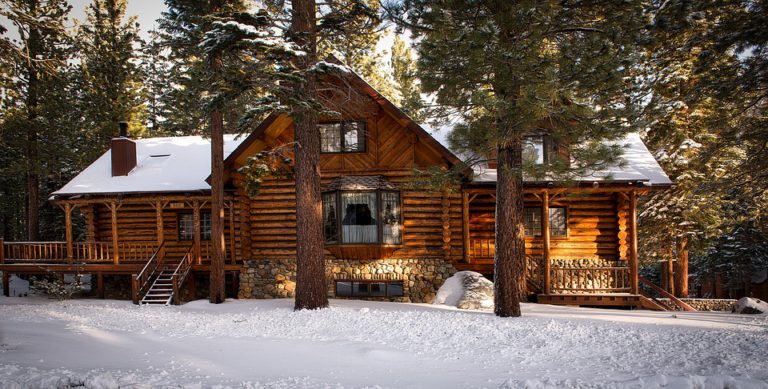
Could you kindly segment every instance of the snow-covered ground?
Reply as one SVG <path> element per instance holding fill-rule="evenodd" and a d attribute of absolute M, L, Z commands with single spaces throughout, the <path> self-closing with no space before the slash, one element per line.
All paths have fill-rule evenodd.
<path fill-rule="evenodd" d="M 726 313 L 675 313 L 589 309 L 525 304 L 523 318 L 501 319 L 488 312 L 466 311 L 435 305 L 332 300 L 330 310 L 292 312 L 293 300 L 241 300 L 213 306 L 202 300 L 174 307 L 140 307 L 124 301 L 80 300 L 58 302 L 33 297 L 25 298 L 0 298 L 0 388 L 83 386 L 96 388 L 173 386 L 206 387 L 219 385 L 235 387 L 378 387 L 411 388 L 523 387 L 740 388 L 768 388 L 768 315 L 738 315 Z"/>

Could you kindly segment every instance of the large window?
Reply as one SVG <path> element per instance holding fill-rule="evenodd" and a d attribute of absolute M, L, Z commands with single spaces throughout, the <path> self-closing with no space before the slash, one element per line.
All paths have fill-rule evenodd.
<path fill-rule="evenodd" d="M 553 237 L 563 237 L 567 236 L 567 211 L 565 207 L 551 207 L 549 210 L 550 236 Z M 542 207 L 526 207 L 524 210 L 524 214 L 525 236 L 542 236 Z"/>
<path fill-rule="evenodd" d="M 321 153 L 342 153 L 365 152 L 365 147 L 366 129 L 365 122 L 361 121 L 344 121 L 346 122 L 323 123 L 319 124 L 321 140 Z"/>
<path fill-rule="evenodd" d="M 327 244 L 368 244 L 379 243 L 389 245 L 401 244 L 402 235 L 400 201 L 399 192 L 377 190 L 360 192 L 350 191 L 339 191 L 327 192 L 323 194 L 323 207 L 325 240 Z"/>
<path fill-rule="evenodd" d="M 194 215 L 191 213 L 180 213 L 178 216 L 178 225 L 179 241 L 189 241 L 194 240 Z M 200 226 L 201 240 L 211 240 L 211 213 L 200 213 Z"/>
<path fill-rule="evenodd" d="M 336 281 L 335 290 L 337 297 L 400 297 L 404 295 L 404 290 L 403 281 Z"/>

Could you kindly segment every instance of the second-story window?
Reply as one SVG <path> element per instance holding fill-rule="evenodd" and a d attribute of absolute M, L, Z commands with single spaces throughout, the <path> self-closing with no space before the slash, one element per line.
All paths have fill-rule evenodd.
<path fill-rule="evenodd" d="M 321 141 L 321 153 L 344 153 L 365 152 L 366 125 L 364 121 L 342 121 L 344 122 L 320 123 L 319 126 Z"/>
<path fill-rule="evenodd" d="M 567 148 L 548 135 L 536 135 L 534 136 L 526 136 L 523 142 L 523 160 L 532 162 L 537 165 L 550 164 L 555 163 L 558 159 L 567 158 L 568 153 Z"/>

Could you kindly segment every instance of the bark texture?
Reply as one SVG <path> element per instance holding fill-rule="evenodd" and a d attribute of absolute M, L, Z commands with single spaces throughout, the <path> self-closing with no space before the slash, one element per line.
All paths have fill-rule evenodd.
<path fill-rule="evenodd" d="M 320 136 L 318 126 L 318 115 L 310 109 L 299 107 L 294 114 L 295 138 L 295 173 L 297 241 L 297 272 L 295 306 L 295 310 L 310 309 L 320 309 L 328 306 L 324 267 L 321 188 L 320 179 Z M 291 32 L 296 42 L 303 48 L 307 55 L 296 60 L 297 66 L 301 69 L 308 69 L 316 63 L 316 5 L 314 0 L 293 0 L 292 5 L 292 19 Z M 295 84 L 295 92 L 300 101 L 317 100 L 317 86 L 313 74 L 308 74 L 303 81 Z"/>
<path fill-rule="evenodd" d="M 224 172 L 223 163 L 223 116 L 220 109 L 216 108 L 211 113 L 211 210 L 211 234 L 212 246 L 210 274 L 210 289 L 209 302 L 217 304 L 225 301 L 225 282 L 224 263 L 226 255 L 224 231 L 224 193 L 223 176 Z M 212 79 L 218 78 L 222 70 L 222 55 L 218 52 L 211 55 L 209 69 Z M 211 15 L 221 11 L 222 0 L 210 0 Z"/>
<path fill-rule="evenodd" d="M 27 211 L 27 240 L 32 241 L 39 241 L 39 156 L 38 133 L 39 99 L 38 95 L 40 70 L 38 62 L 34 59 L 40 58 L 41 50 L 40 34 L 36 26 L 30 26 L 27 44 L 28 57 L 26 67 L 28 82 L 28 91 L 26 99 L 27 116 L 26 129 L 26 157 Z M 37 0 L 29 2 L 29 15 L 37 15 Z"/>
<path fill-rule="evenodd" d="M 494 293 L 495 315 L 502 317 L 514 317 L 521 316 L 520 303 L 525 289 L 525 250 L 523 208 L 522 146 L 520 139 L 498 147 L 498 169 L 495 236 L 496 248 Z"/>

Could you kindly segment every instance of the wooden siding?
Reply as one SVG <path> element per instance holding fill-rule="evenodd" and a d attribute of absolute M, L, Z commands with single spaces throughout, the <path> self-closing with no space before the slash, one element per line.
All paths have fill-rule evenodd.
<path fill-rule="evenodd" d="M 622 194 L 598 193 L 585 194 L 572 193 L 554 197 L 550 202 L 550 207 L 565 207 L 567 211 L 568 237 L 551 237 L 551 259 L 573 259 L 598 258 L 610 260 L 627 259 L 618 255 L 623 251 L 626 255 L 626 234 L 621 241 L 619 237 L 620 220 L 619 215 L 623 215 L 621 222 L 626 226 L 626 206 L 618 204 L 617 199 Z M 495 220 L 495 199 L 492 194 L 470 194 L 469 219 L 469 240 L 473 256 L 481 261 L 491 261 L 493 256 L 493 247 Z M 526 237 L 526 254 L 538 257 L 543 256 L 543 237 Z M 527 192 L 524 199 L 525 207 L 541 207 L 542 203 L 538 197 Z M 621 208 L 621 213 L 617 212 Z"/>

